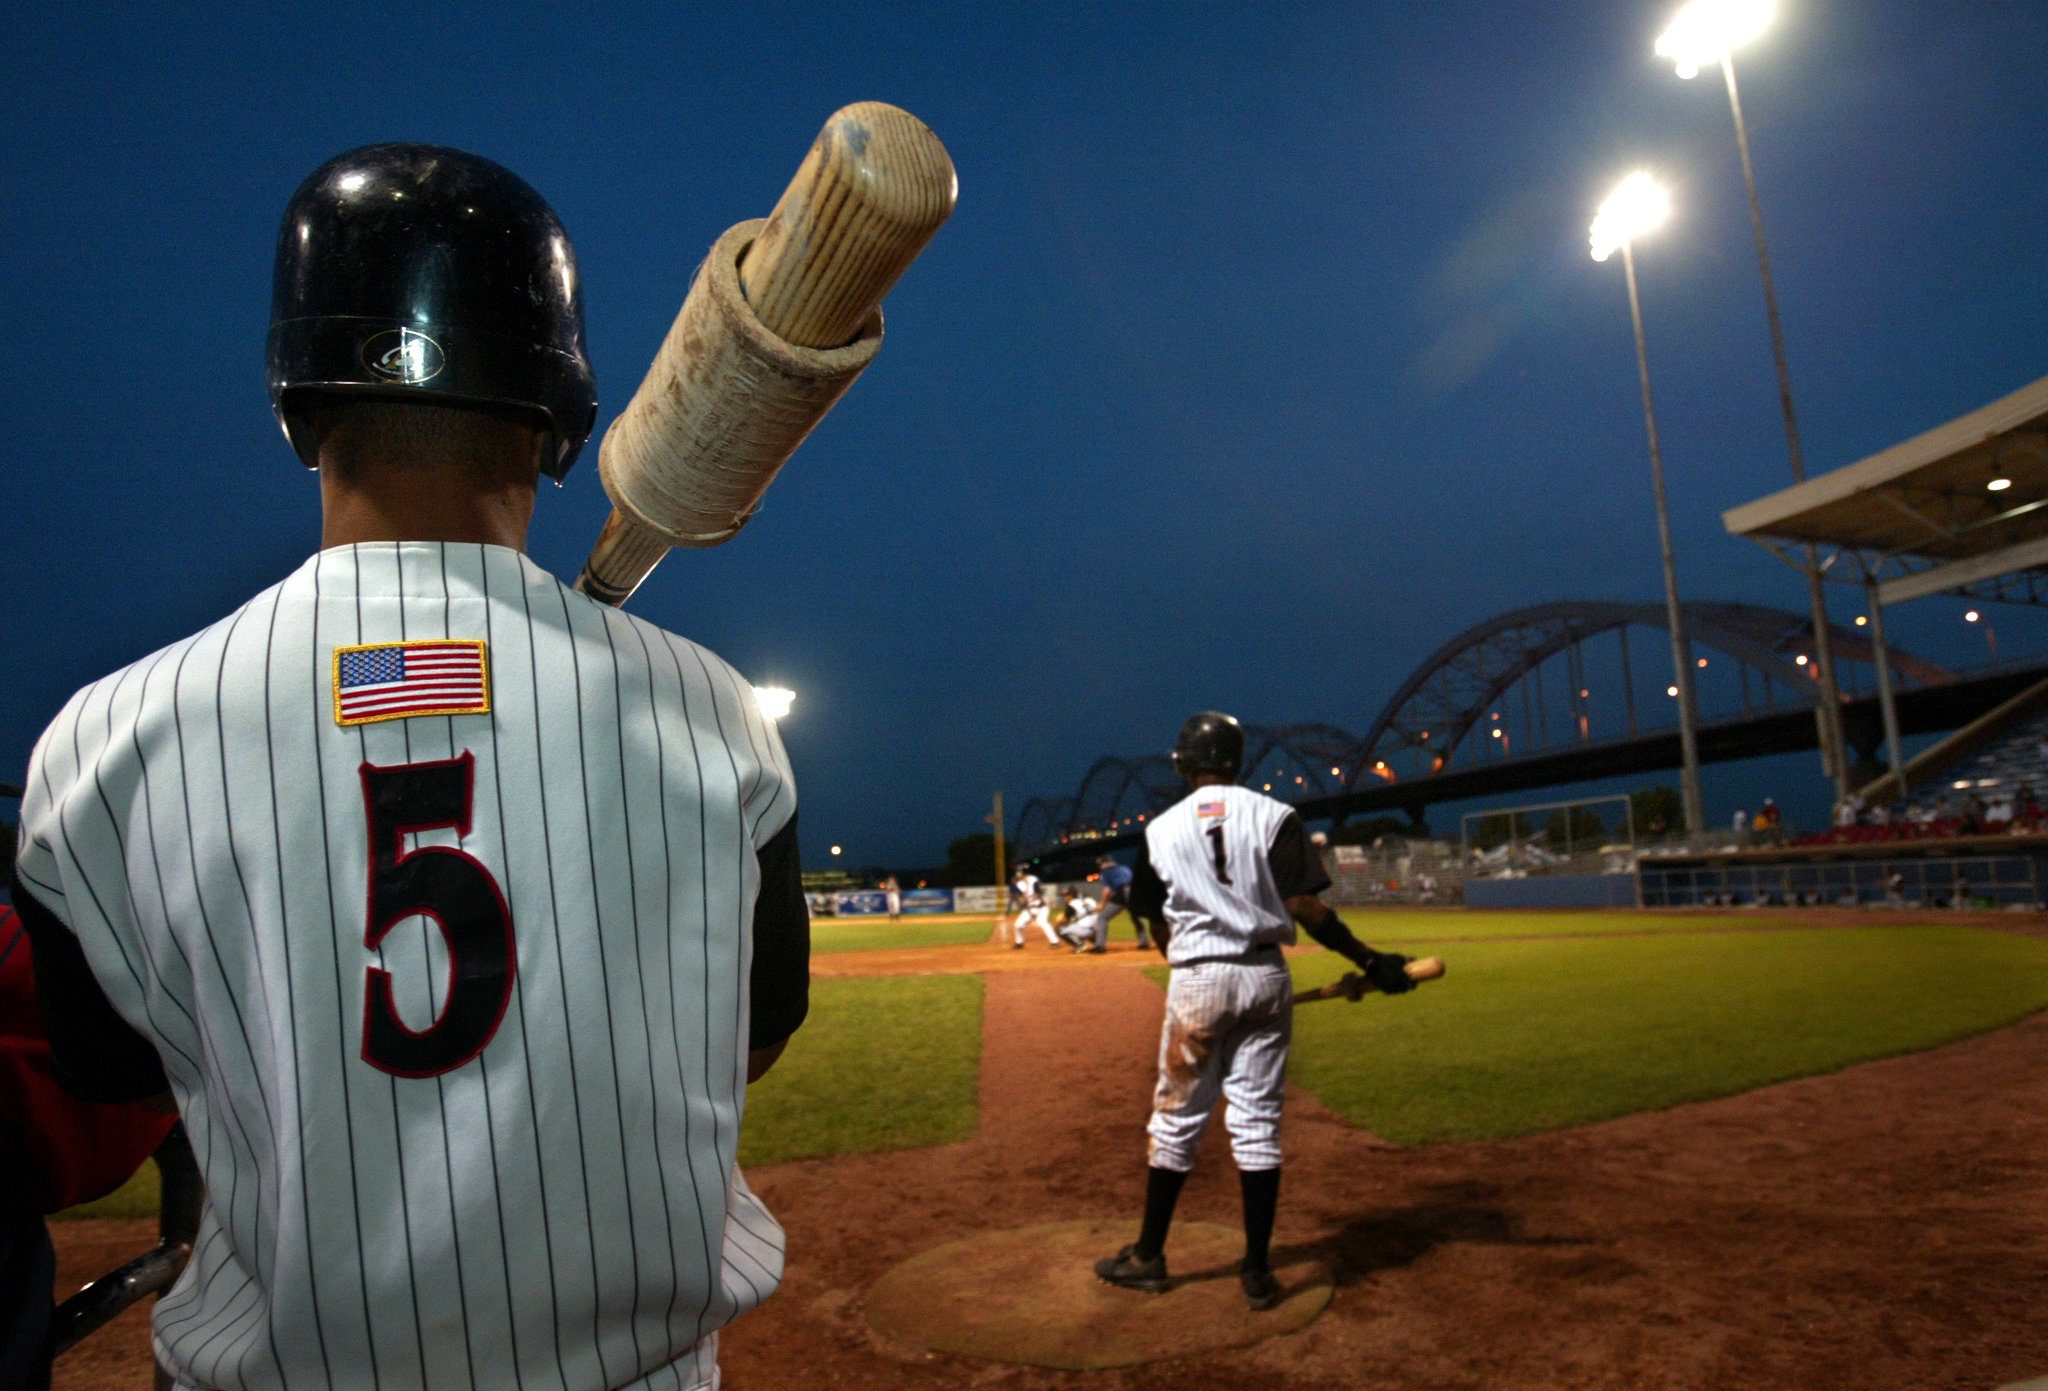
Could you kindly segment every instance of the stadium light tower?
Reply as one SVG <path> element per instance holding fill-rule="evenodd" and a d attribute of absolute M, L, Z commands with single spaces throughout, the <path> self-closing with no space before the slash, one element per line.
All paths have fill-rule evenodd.
<path fill-rule="evenodd" d="M 1694 671 L 1678 591 L 1665 485 L 1647 362 L 1646 343 L 1633 263 L 1632 240 L 1660 226 L 1669 215 L 1669 194 L 1646 173 L 1638 171 L 1627 176 L 1601 206 L 1591 227 L 1591 255 L 1596 262 L 1606 262 L 1617 250 L 1621 252 L 1635 341 L 1659 534 L 1680 727 L 1682 760 L 1682 801 L 1688 836 L 1698 835 L 1706 826 L 1699 771 Z"/>
<path fill-rule="evenodd" d="M 1796 483 L 1806 477 L 1789 376 L 1781 320 L 1763 226 L 1745 122 L 1731 56 L 1733 50 L 1760 35 L 1773 19 L 1774 0 L 1693 0 L 1680 9 L 1654 46 L 1657 55 L 1674 61 L 1677 77 L 1688 80 L 1709 64 L 1718 63 L 1724 73 L 1757 250 L 1791 469 Z M 1837 798 L 1848 796 L 1851 790 L 1849 760 L 1845 757 L 1839 693 L 1822 577 L 1814 544 L 1804 545 L 1804 562 L 1813 621 L 1816 665 L 1821 692 L 1819 727 L 1824 766 L 1835 783 Z"/>

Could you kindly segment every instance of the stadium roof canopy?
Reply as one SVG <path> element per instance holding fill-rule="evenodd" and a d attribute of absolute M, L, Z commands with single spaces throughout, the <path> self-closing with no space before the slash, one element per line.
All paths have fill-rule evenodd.
<path fill-rule="evenodd" d="M 1876 581 L 1878 603 L 1886 605 L 1945 591 L 1967 589 L 1984 597 L 2048 601 L 2048 376 L 1986 406 L 1855 463 L 1723 513 L 1728 532 L 1763 542 L 1809 542 L 1857 555 L 1864 576 Z M 2000 578 L 2028 571 L 2022 593 Z"/>

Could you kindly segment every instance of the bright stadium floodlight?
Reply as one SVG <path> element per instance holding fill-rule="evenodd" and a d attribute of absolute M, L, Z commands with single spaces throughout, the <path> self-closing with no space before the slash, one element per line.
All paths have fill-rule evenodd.
<path fill-rule="evenodd" d="M 1690 80 L 1701 68 L 1722 60 L 1729 52 L 1759 35 L 1770 24 L 1775 8 L 1773 0 L 1694 0 L 1680 10 L 1664 33 L 1656 40 L 1655 53 L 1674 62 L 1678 78 Z"/>
<path fill-rule="evenodd" d="M 787 716 L 793 705 L 794 693 L 788 689 L 777 687 L 756 687 L 753 690 L 763 714 L 768 720 L 775 721 Z"/>
<path fill-rule="evenodd" d="M 1667 219 L 1670 211 L 1669 195 L 1647 172 L 1638 171 L 1627 176 L 1600 206 L 1590 230 L 1591 256 L 1597 262 L 1604 262 L 1638 236 L 1659 226 Z"/>
<path fill-rule="evenodd" d="M 1645 171 L 1628 174 L 1600 207 L 1590 229 L 1591 255 L 1596 262 L 1605 262 L 1618 250 L 1621 254 L 1636 353 L 1660 546 L 1675 682 L 1669 693 L 1677 698 L 1681 747 L 1681 791 L 1689 837 L 1706 824 L 1699 778 L 1694 672 L 1683 609 L 1679 599 L 1668 507 L 1633 254 L 1634 238 L 1661 225 L 1669 215 L 1670 201 L 1667 192 Z"/>
<path fill-rule="evenodd" d="M 1806 478 L 1780 316 L 1732 52 L 1759 36 L 1774 19 L 1774 0 L 1694 0 L 1680 9 L 1654 46 L 1657 55 L 1673 61 L 1678 78 L 1691 79 L 1704 67 L 1717 64 L 1724 76 L 1755 240 L 1791 470 L 1796 484 Z M 1842 729 L 1840 694 L 1835 668 L 1822 572 L 1813 542 L 1801 546 L 1816 639 L 1816 664 L 1821 689 L 1818 710 L 1822 765 L 1835 785 L 1838 799 L 1851 795 L 1851 766 Z"/>

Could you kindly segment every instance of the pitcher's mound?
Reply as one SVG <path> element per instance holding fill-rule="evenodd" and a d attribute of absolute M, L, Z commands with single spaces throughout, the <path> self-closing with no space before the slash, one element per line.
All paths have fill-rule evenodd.
<path fill-rule="evenodd" d="M 1238 1229 L 1207 1223 L 1176 1224 L 1166 1249 L 1173 1283 L 1165 1293 L 1151 1294 L 1108 1286 L 1094 1277 L 1094 1261 L 1115 1253 L 1131 1236 L 1129 1221 L 1075 1221 L 980 1234 L 921 1253 L 889 1271 L 869 1290 L 867 1315 L 876 1331 L 890 1339 L 932 1351 L 1042 1367 L 1078 1370 L 1117 1367 L 1248 1346 L 1271 1336 L 1297 1331 L 1319 1316 L 1332 1297 L 1332 1274 L 1322 1262 L 1306 1261 L 1276 1270 L 1286 1296 L 1274 1309 L 1253 1313 L 1245 1305 L 1236 1270 L 1244 1242 Z"/>

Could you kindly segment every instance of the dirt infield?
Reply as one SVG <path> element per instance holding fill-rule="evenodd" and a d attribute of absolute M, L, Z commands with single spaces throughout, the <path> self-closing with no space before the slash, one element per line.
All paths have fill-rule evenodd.
<path fill-rule="evenodd" d="M 862 1311 L 865 1288 L 902 1259 L 970 1232 L 1134 1213 L 1143 1182 L 1142 1135 L 1162 993 L 1137 971 L 1108 969 L 1115 957 L 1040 971 L 999 968 L 988 975 L 980 1135 L 957 1147 L 791 1163 L 749 1175 L 791 1232 L 790 1270 L 782 1294 L 726 1334 L 729 1386 L 1218 1388 L 1387 1386 L 1425 1388 L 1991 1388 L 2048 1369 L 2048 1107 L 2048 1015 L 1962 1044 L 1705 1103 L 1514 1141 L 1401 1149 L 1384 1145 L 1295 1092 L 1288 1101 L 1288 1166 L 1275 1259 L 1322 1258 L 1337 1268 L 1339 1290 L 1329 1310 L 1304 1332 L 1241 1351 L 1114 1371 L 1061 1374 L 892 1348 L 871 1332 Z M 1181 1207 L 1189 1219 L 1236 1222 L 1236 1186 L 1223 1137 L 1212 1131 Z"/>
<path fill-rule="evenodd" d="M 726 1386 L 742 1391 L 800 1387 L 1330 1388 L 1368 1386 L 1435 1388 L 1991 1388 L 2048 1370 L 2048 1013 L 1965 1043 L 1703 1103 L 1512 1141 L 1402 1148 L 1386 1145 L 1292 1091 L 1276 1261 L 1323 1260 L 1337 1272 L 1331 1307 L 1302 1333 L 1199 1358 L 1098 1372 L 1056 1372 L 932 1354 L 888 1344 L 870 1329 L 863 1301 L 870 1284 L 910 1256 L 973 1233 L 1087 1219 L 1133 1220 L 1143 1181 L 1142 1136 L 1163 994 L 1137 969 L 1159 958 L 1127 949 L 1096 958 L 975 946 L 819 957 L 819 976 L 973 969 L 987 973 L 980 1133 L 958 1146 L 785 1163 L 748 1175 L 791 1233 L 784 1291 L 725 1333 Z M 115 1330 L 58 1364 L 58 1391 L 139 1390 L 148 1383 L 147 1345 L 141 1328 Z M 69 1223 L 57 1227 L 66 1284 L 149 1242 L 149 1224 Z M 1180 1208 L 1186 1219 L 1236 1224 L 1237 1187 L 1220 1127 L 1213 1129 Z"/>

